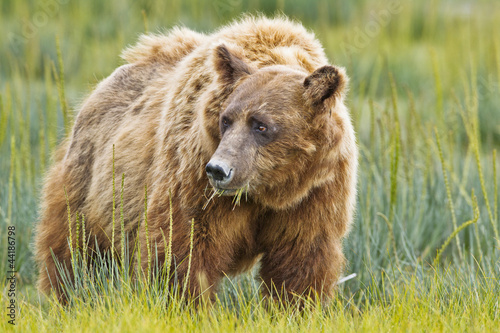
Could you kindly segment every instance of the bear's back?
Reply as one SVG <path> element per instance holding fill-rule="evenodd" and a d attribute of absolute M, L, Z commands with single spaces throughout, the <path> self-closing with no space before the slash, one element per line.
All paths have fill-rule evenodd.
<path fill-rule="evenodd" d="M 320 42 L 315 38 L 314 34 L 308 31 L 300 24 L 283 17 L 273 18 L 246 16 L 244 18 L 224 27 L 210 35 L 201 34 L 186 28 L 173 28 L 167 35 L 157 34 L 150 34 L 141 36 L 139 42 L 123 52 L 122 58 L 131 64 L 159 63 L 164 65 L 184 67 L 180 62 L 191 53 L 197 53 L 208 58 L 216 45 L 224 43 L 240 52 L 246 60 L 259 68 L 274 65 L 285 65 L 299 67 L 308 72 L 327 64 L 328 62 Z"/>
<path fill-rule="evenodd" d="M 327 64 L 328 62 L 320 42 L 315 38 L 314 34 L 306 30 L 304 26 L 287 18 L 272 18 L 246 16 L 240 21 L 238 21 L 221 29 L 212 36 L 213 43 L 217 43 L 218 40 L 232 44 L 239 48 L 245 58 L 256 67 L 260 68 L 273 65 L 285 65 L 293 67 L 299 67 L 309 73 L 322 66 Z"/>

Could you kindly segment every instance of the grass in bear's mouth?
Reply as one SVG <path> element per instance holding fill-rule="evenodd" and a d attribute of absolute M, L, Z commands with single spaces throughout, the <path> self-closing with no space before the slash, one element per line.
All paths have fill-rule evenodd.
<path fill-rule="evenodd" d="M 248 200 L 248 194 L 249 184 L 246 185 L 236 190 L 236 192 L 233 199 L 233 205 L 234 203 L 233 209 L 233 211 L 235 207 L 240 205 L 241 199 L 244 193 L 245 195 L 245 199 Z"/>
<path fill-rule="evenodd" d="M 206 189 L 205 187 L 205 193 L 204 195 L 207 200 L 202 209 L 204 210 L 213 199 L 216 196 L 221 196 L 224 194 L 224 190 L 220 189 L 213 188 L 213 186 L 210 190 L 211 192 L 208 197 L 206 194 L 208 187 L 208 185 Z"/>
<path fill-rule="evenodd" d="M 233 197 L 233 210 L 237 206 L 239 206 L 242 198 L 245 193 L 245 199 L 248 200 L 248 196 L 247 196 L 249 188 L 249 184 L 247 184 L 241 188 L 235 189 L 220 189 L 212 187 L 208 196 L 205 194 L 208 189 L 208 185 L 205 189 L 205 193 L 204 195 L 207 200 L 203 207 L 203 211 L 207 207 L 212 200 L 217 196 L 219 197 L 225 195 L 229 195 L 234 192 Z"/>

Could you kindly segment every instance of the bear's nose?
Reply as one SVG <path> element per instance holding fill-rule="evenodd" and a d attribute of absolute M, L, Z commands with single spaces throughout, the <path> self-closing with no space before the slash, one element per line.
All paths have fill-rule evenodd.
<path fill-rule="evenodd" d="M 232 176 L 231 168 L 225 163 L 221 161 L 210 161 L 206 166 L 205 170 L 208 176 L 209 177 L 216 181 L 223 183 L 227 183 L 231 180 Z"/>

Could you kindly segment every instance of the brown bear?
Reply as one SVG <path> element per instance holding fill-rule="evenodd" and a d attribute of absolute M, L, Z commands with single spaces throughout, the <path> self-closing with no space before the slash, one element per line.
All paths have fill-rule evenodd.
<path fill-rule="evenodd" d="M 144 35 L 137 45 L 125 51 L 123 57 L 128 62 L 100 83 L 80 108 L 71 134 L 56 153 L 56 161 L 49 173 L 44 186 L 40 220 L 36 232 L 36 258 L 39 268 L 39 288 L 45 293 L 52 289 L 62 298 L 61 281 L 53 256 L 65 267 L 71 266 L 67 200 L 72 216 L 72 231 L 75 236 L 75 213 L 84 214 L 86 223 L 86 236 L 98 245 L 101 252 L 111 250 L 113 201 L 112 174 L 125 175 L 124 200 L 124 224 L 132 250 L 138 237 L 143 271 L 149 267 L 148 254 L 154 253 L 152 267 L 164 265 L 170 245 L 178 281 L 186 281 L 191 296 L 210 295 L 224 276 L 237 274 L 247 270 L 260 260 L 259 274 L 265 286 L 264 294 L 277 289 L 279 297 L 309 293 L 331 296 L 344 264 L 342 241 L 352 222 L 355 204 L 357 161 L 358 153 L 350 117 L 344 102 L 348 78 L 342 68 L 329 65 L 321 45 L 302 25 L 286 19 L 247 16 L 207 36 L 184 28 L 176 28 L 166 35 Z M 194 229 L 188 281 L 183 279 L 187 276 L 192 220 Z M 120 248 L 120 223 L 115 223 L 115 250 Z M 145 184 L 147 187 L 147 233 L 144 216 Z M 169 244 L 170 215 L 173 219 L 172 240 Z M 120 197 L 117 190 L 116 211 L 118 221 Z M 208 200 L 207 189 L 215 190 L 217 194 Z"/>

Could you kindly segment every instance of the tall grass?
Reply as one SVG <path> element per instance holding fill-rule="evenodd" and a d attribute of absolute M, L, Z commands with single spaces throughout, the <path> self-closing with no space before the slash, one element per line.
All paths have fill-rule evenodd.
<path fill-rule="evenodd" d="M 16 225 L 19 316 L 17 320 L 23 331 L 85 330 L 139 330 L 244 331 L 335 330 L 346 331 L 494 330 L 500 326 L 500 248 L 498 208 L 498 148 L 500 144 L 500 69 L 499 32 L 500 4 L 495 1 L 458 2 L 434 1 L 430 2 L 400 1 L 401 8 L 351 53 L 344 53 L 343 43 L 359 40 L 387 5 L 363 0 L 334 3 L 319 0 L 314 6 L 304 0 L 187 2 L 106 1 L 64 2 L 47 14 L 50 19 L 36 27 L 34 17 L 45 10 L 38 1 L 0 3 L 0 52 L 0 248 L 6 249 L 6 225 Z M 121 63 L 118 56 L 126 45 L 134 42 L 143 30 L 155 31 L 181 23 L 198 30 L 210 31 L 236 17 L 242 11 L 273 13 L 277 8 L 300 20 L 317 34 L 332 62 L 345 66 L 352 80 L 348 103 L 352 113 L 361 151 L 356 222 L 344 248 L 349 263 L 345 274 L 357 273 L 357 277 L 340 284 L 337 296 L 330 305 L 307 308 L 299 315 L 296 308 L 280 309 L 266 303 L 259 295 L 259 281 L 248 275 L 223 281 L 214 305 L 203 304 L 194 311 L 160 283 L 148 285 L 127 277 L 141 264 L 126 257 L 127 252 L 140 259 L 137 243 L 129 252 L 128 235 L 124 234 L 123 188 L 127 178 L 121 174 L 120 212 L 110 211 L 110 222 L 120 233 L 121 243 L 110 253 L 99 253 L 92 263 L 87 261 L 93 239 L 86 239 L 85 215 L 68 222 L 79 226 L 72 236 L 75 282 L 67 281 L 70 306 L 62 307 L 52 298 L 38 295 L 33 286 L 36 279 L 31 248 L 33 224 L 36 220 L 40 186 L 52 152 L 69 129 L 74 111 L 91 88 Z M 149 245 L 147 276 L 154 271 L 155 246 Z M 166 278 L 176 273 L 169 249 L 164 273 Z M 5 250 L 0 253 L 0 279 L 7 270 Z M 112 186 L 115 206 L 115 174 L 107 185 Z M 24 39 L 29 23 L 36 28 Z M 164 239 L 167 244 L 172 238 L 171 229 Z M 234 203 L 245 199 L 240 192 Z M 8 326 L 5 321 L 0 321 L 0 330 Z M 117 234 L 110 235 L 114 247 Z M 0 298 L 7 301 L 5 291 Z"/>

